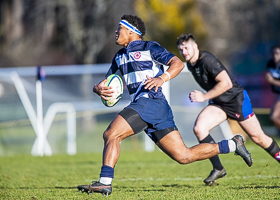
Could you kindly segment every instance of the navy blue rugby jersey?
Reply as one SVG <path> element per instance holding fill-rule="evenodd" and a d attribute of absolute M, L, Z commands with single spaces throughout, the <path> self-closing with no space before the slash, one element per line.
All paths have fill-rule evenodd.
<path fill-rule="evenodd" d="M 192 74 L 196 81 L 204 90 L 208 91 L 212 89 L 218 83 L 214 80 L 218 74 L 224 70 L 227 72 L 232 82 L 233 86 L 233 87 L 217 97 L 213 99 L 212 98 L 213 102 L 220 104 L 227 103 L 235 102 L 235 99 L 240 92 L 243 92 L 244 89 L 240 86 L 234 78 L 228 71 L 224 66 L 215 56 L 208 52 L 204 51 L 200 51 L 199 53 L 199 57 L 195 65 L 193 67 L 188 61 L 187 66 L 189 70 Z"/>
<path fill-rule="evenodd" d="M 268 61 L 267 66 L 268 71 L 270 72 L 274 79 L 279 80 L 280 80 L 280 64 L 277 65 L 277 67 L 273 59 L 272 59 Z M 279 95 L 280 91 L 280 87 L 274 86 L 276 85 L 271 85 L 271 88 L 274 93 L 278 93 Z"/>
<path fill-rule="evenodd" d="M 131 101 L 135 101 L 140 97 L 165 99 L 165 98 L 162 92 L 161 86 L 156 93 L 154 87 L 152 90 L 144 89 L 144 82 L 147 80 L 146 75 L 152 78 L 157 77 L 164 73 L 163 65 L 167 65 L 168 62 L 174 55 L 161 46 L 156 42 L 152 41 L 148 41 L 136 40 L 131 42 L 125 49 L 125 47 L 119 50 L 113 58 L 111 66 L 106 75 L 107 78 L 110 74 L 115 74 L 119 70 L 122 75 L 129 92 Z"/>

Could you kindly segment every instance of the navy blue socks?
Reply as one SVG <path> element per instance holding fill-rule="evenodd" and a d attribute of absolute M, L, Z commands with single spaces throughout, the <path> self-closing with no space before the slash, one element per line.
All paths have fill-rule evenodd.
<path fill-rule="evenodd" d="M 221 154 L 226 154 L 230 153 L 229 145 L 228 144 L 228 140 L 223 140 L 220 142 L 218 142 L 219 148 Z"/>
<path fill-rule="evenodd" d="M 114 169 L 112 167 L 105 165 L 103 165 L 101 169 L 100 177 L 105 177 L 114 178 Z"/>

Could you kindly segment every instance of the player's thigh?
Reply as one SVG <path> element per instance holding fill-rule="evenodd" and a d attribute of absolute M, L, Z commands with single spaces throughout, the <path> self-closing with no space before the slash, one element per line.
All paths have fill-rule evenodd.
<path fill-rule="evenodd" d="M 216 106 L 210 105 L 208 105 L 208 106 L 204 108 L 198 116 L 195 122 L 195 127 L 193 128 L 198 130 L 196 131 L 209 131 L 227 119 L 227 116 L 225 112 L 220 108 Z"/>
<path fill-rule="evenodd" d="M 109 138 L 118 138 L 120 141 L 134 134 L 136 134 L 148 127 L 148 125 L 140 116 L 137 111 L 134 110 L 129 108 L 124 108 L 111 123 L 104 133 L 104 138 L 105 140 Z"/>
<path fill-rule="evenodd" d="M 104 133 L 103 136 L 105 140 L 114 139 L 118 138 L 120 141 L 134 134 L 134 132 L 130 125 L 128 123 L 121 115 L 117 115 L 107 128 Z"/>
<path fill-rule="evenodd" d="M 239 124 L 243 129 L 249 136 L 254 136 L 258 135 L 263 132 L 259 122 L 255 115 L 253 115 L 253 116 L 243 121 L 240 121 L 238 122 Z"/>
<path fill-rule="evenodd" d="M 179 132 L 180 131 L 175 130 L 166 135 L 160 140 L 155 144 L 164 152 L 173 159 L 179 161 L 183 159 L 187 154 L 189 150 L 185 145 L 183 141 Z"/>

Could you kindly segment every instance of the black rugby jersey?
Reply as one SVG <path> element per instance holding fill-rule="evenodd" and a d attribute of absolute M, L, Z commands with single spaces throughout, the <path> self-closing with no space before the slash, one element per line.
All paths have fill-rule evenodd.
<path fill-rule="evenodd" d="M 222 71 L 225 70 L 228 74 L 232 82 L 233 87 L 227 91 L 212 100 L 216 103 L 221 104 L 225 103 L 234 102 L 237 95 L 245 90 L 237 83 L 237 82 L 224 66 L 217 58 L 210 53 L 205 51 L 200 51 L 199 53 L 199 57 L 195 65 L 193 67 L 188 61 L 187 66 L 189 70 L 192 74 L 197 83 L 205 90 L 208 91 L 212 89 L 217 83 L 215 80 L 216 76 Z"/>

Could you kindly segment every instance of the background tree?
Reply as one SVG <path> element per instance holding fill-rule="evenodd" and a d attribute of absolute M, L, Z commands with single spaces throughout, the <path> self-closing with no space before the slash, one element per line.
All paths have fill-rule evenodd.
<path fill-rule="evenodd" d="M 142 18 L 146 25 L 147 29 L 147 35 L 146 39 L 150 40 L 154 40 L 158 42 L 163 46 L 173 53 L 178 55 L 178 50 L 176 44 L 177 37 L 178 37 L 183 33 L 193 33 L 198 39 L 198 41 L 202 43 L 206 39 L 207 33 L 204 23 L 203 19 L 197 5 L 196 1 L 192 0 L 184 1 L 186 0 L 135 0 L 135 6 L 137 14 Z"/>
<path fill-rule="evenodd" d="M 9 67 L 14 66 L 47 65 L 72 64 L 87 64 L 96 63 L 100 53 L 108 43 L 108 37 L 110 42 L 114 41 L 114 32 L 121 15 L 125 12 L 129 13 L 133 12 L 133 1 L 129 2 L 122 0 L 117 1 L 111 0 L 85 0 L 81 1 L 67 0 L 6 0 L 0 0 L 1 16 L 1 30 L 0 34 L 1 38 L 0 57 L 1 61 L 0 66 Z M 114 45 L 114 42 L 109 45 Z"/>
<path fill-rule="evenodd" d="M 198 5 L 205 23 L 208 35 L 206 42 L 203 44 L 203 48 L 212 52 L 217 56 L 225 63 L 227 67 L 232 69 L 235 74 L 249 74 L 258 73 L 265 70 L 266 61 L 269 57 L 271 45 L 280 42 L 280 0 L 268 0 L 242 1 L 236 0 L 226 1 L 220 0 L 216 1 L 198 0 Z"/>
<path fill-rule="evenodd" d="M 210 51 L 222 60 L 228 68 L 232 68 L 242 73 L 249 73 L 260 70 L 268 56 L 270 46 L 274 43 L 280 41 L 280 0 L 263 0 L 247 1 L 233 0 L 229 1 L 219 0 L 214 1 L 202 0 L 108 0 L 85 0 L 81 1 L 67 0 L 0 0 L 0 67 L 44 65 L 83 64 L 110 62 L 115 53 L 120 47 L 114 44 L 114 32 L 122 14 L 137 14 L 145 21 L 147 28 L 147 35 L 144 39 L 157 41 L 177 56 L 176 38 L 181 34 L 187 32 L 193 33 L 196 37 L 199 45 L 202 49 Z"/>

